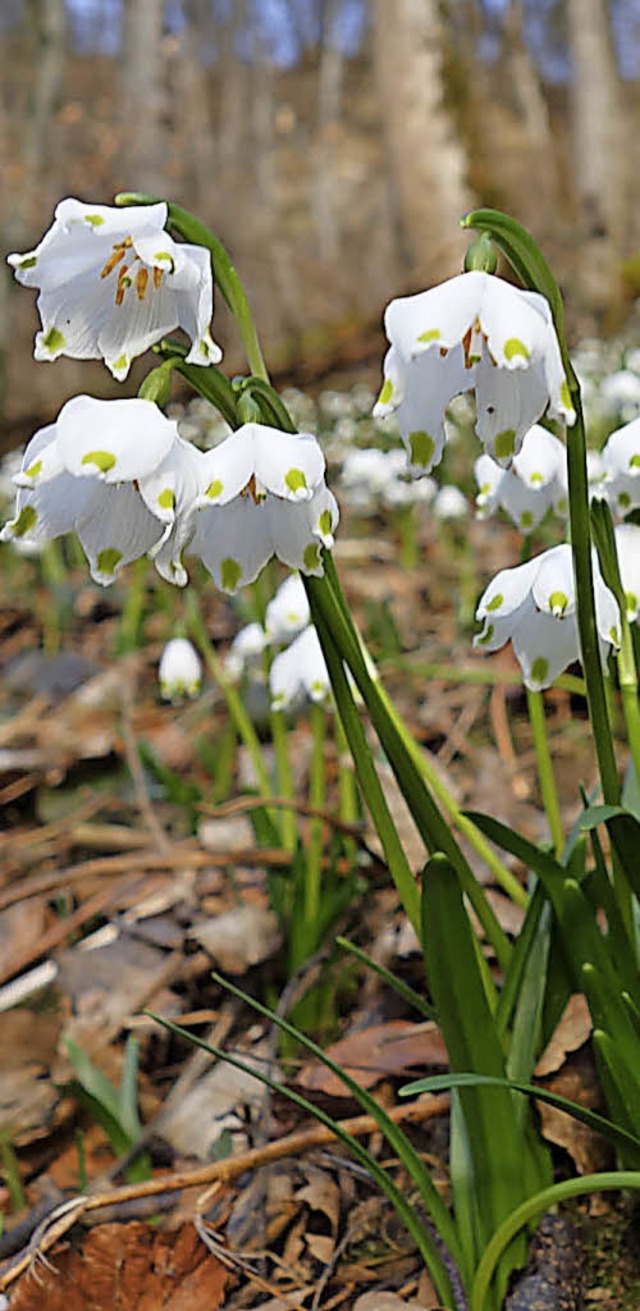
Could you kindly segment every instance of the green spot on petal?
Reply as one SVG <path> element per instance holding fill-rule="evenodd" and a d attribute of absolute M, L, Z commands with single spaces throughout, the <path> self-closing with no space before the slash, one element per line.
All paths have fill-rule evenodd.
<path fill-rule="evenodd" d="M 628 615 L 635 613 L 638 607 L 638 599 L 636 595 L 631 592 L 625 592 L 625 609 Z"/>
<path fill-rule="evenodd" d="M 331 513 L 327 508 L 320 513 L 318 524 L 318 531 L 323 536 L 331 536 L 333 526 Z"/>
<path fill-rule="evenodd" d="M 542 684 L 547 680 L 549 669 L 549 662 L 544 656 L 537 656 L 533 662 L 531 668 L 531 678 L 534 682 Z"/>
<path fill-rule="evenodd" d="M 286 474 L 284 480 L 286 485 L 291 492 L 296 493 L 307 489 L 307 482 L 305 474 L 302 470 L 295 468 L 291 468 Z"/>
<path fill-rule="evenodd" d="M 537 485 L 541 483 L 543 479 L 543 475 L 539 472 L 535 472 L 530 475 L 530 480 L 529 480 L 532 485 Z"/>
<path fill-rule="evenodd" d="M 499 609 L 504 604 L 504 595 L 501 593 L 497 593 L 485 607 L 488 612 L 491 612 Z"/>
<path fill-rule="evenodd" d="M 378 398 L 378 403 L 382 405 L 388 404 L 391 400 L 394 390 L 394 386 L 391 379 L 387 378 L 384 382 Z"/>
<path fill-rule="evenodd" d="M 436 445 L 432 437 L 424 430 L 417 430 L 410 433 L 408 437 L 411 463 L 426 468 L 431 464 L 436 450 Z"/>
<path fill-rule="evenodd" d="M 32 505 L 26 505 L 21 510 L 15 522 L 11 526 L 13 537 L 22 537 L 32 530 L 37 521 L 37 511 Z"/>
<path fill-rule="evenodd" d="M 101 214 L 92 213 L 84 216 L 86 222 L 91 226 L 95 228 L 101 226 L 105 223 L 105 219 Z"/>
<path fill-rule="evenodd" d="M 317 543 L 313 542 L 308 544 L 305 548 L 303 554 L 303 561 L 304 569 L 310 572 L 319 568 L 321 563 L 320 556 L 320 549 Z"/>
<path fill-rule="evenodd" d="M 631 505 L 631 497 L 628 492 L 623 492 L 619 494 L 617 499 L 619 507 L 623 509 L 628 509 Z"/>
<path fill-rule="evenodd" d="M 553 614 L 563 614 L 567 607 L 569 602 L 566 594 L 559 590 L 550 594 L 548 600 L 549 608 Z"/>
<path fill-rule="evenodd" d="M 110 547 L 102 550 L 98 553 L 96 561 L 96 566 L 99 573 L 111 576 L 115 573 L 116 567 L 122 558 L 123 553 L 115 547 Z"/>
<path fill-rule="evenodd" d="M 497 460 L 510 458 L 514 454 L 516 433 L 514 429 L 506 429 L 496 435 L 494 443 L 494 455 Z"/>
<path fill-rule="evenodd" d="M 417 338 L 418 341 L 422 343 L 428 344 L 433 341 L 441 339 L 441 331 L 435 327 L 420 334 Z"/>
<path fill-rule="evenodd" d="M 31 478 L 35 478 L 42 470 L 43 464 L 42 460 L 35 460 L 24 472 L 24 476 Z"/>
<path fill-rule="evenodd" d="M 564 379 L 560 388 L 560 401 L 562 406 L 567 410 L 572 410 L 573 406 L 570 389 L 567 380 Z"/>
<path fill-rule="evenodd" d="M 172 510 L 175 506 L 175 496 L 173 490 L 169 488 L 166 488 L 159 494 L 157 499 L 159 506 L 163 509 L 167 509 Z"/>
<path fill-rule="evenodd" d="M 493 636 L 495 629 L 494 625 L 489 624 L 480 636 L 476 637 L 476 642 L 479 646 L 488 644 Z"/>
<path fill-rule="evenodd" d="M 224 486 L 221 480 L 215 479 L 210 483 L 205 492 L 205 496 L 211 499 L 215 499 L 219 497 L 223 491 Z"/>
<path fill-rule="evenodd" d="M 118 373 L 129 368 L 129 359 L 125 354 L 121 354 L 113 363 L 113 369 Z"/>
<path fill-rule="evenodd" d="M 242 568 L 238 562 L 230 556 L 221 561 L 220 571 L 222 588 L 226 591 L 232 592 L 236 590 L 242 576 Z"/>
<path fill-rule="evenodd" d="M 612 626 L 609 631 L 609 638 L 611 642 L 616 648 L 620 648 L 620 638 L 618 629 L 616 626 Z"/>
<path fill-rule="evenodd" d="M 504 354 L 506 359 L 510 360 L 517 357 L 521 357 L 527 360 L 530 358 L 530 352 L 527 346 L 521 340 L 514 337 L 507 340 L 504 345 Z"/>
<path fill-rule="evenodd" d="M 23 269 L 28 269 L 34 267 L 37 263 L 37 256 L 28 256 L 19 261 L 18 268 Z"/>
<path fill-rule="evenodd" d="M 52 354 L 58 353 L 63 350 L 66 345 L 66 337 L 55 327 L 53 326 L 48 329 L 42 340 L 42 346 Z"/>
<path fill-rule="evenodd" d="M 636 468 L 640 468 L 640 454 L 636 453 L 630 458 L 629 463 L 629 467 L 633 469 Z"/>
<path fill-rule="evenodd" d="M 116 463 L 116 457 L 110 452 L 99 450 L 88 452 L 81 458 L 81 465 L 95 464 L 100 472 L 106 473 L 114 467 Z"/>
<path fill-rule="evenodd" d="M 533 523 L 533 514 L 529 511 L 524 511 L 520 517 L 520 524 L 521 528 L 527 530 L 531 528 Z"/>

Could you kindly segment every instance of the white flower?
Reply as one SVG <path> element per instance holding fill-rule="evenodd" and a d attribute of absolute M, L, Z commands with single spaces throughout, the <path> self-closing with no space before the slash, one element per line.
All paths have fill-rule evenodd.
<path fill-rule="evenodd" d="M 293 709 L 303 704 L 307 700 L 322 704 L 329 700 L 331 692 L 330 681 L 316 628 L 309 624 L 287 649 L 275 657 L 270 672 L 270 689 L 273 708 L 279 710 Z"/>
<path fill-rule="evenodd" d="M 640 417 L 615 431 L 609 437 L 601 453 L 602 464 L 605 473 L 604 484 L 604 492 L 614 512 L 621 516 L 640 504 Z"/>
<path fill-rule="evenodd" d="M 483 632 L 474 638 L 474 645 L 486 651 L 496 651 L 510 639 L 523 672 L 525 684 L 534 691 L 549 687 L 568 665 L 580 657 L 575 588 L 571 547 L 562 543 L 522 565 L 500 571 L 486 589 L 479 603 L 475 618 L 484 622 Z M 595 550 L 593 556 L 596 615 L 601 653 L 604 657 L 609 645 L 618 648 L 620 616 L 615 598 L 602 579 Z"/>
<path fill-rule="evenodd" d="M 504 509 L 517 527 L 524 533 L 530 533 L 539 525 L 549 508 L 553 507 L 557 513 L 565 517 L 568 512 L 568 490 L 566 452 L 563 443 L 539 425 L 534 425 L 526 435 L 519 453 L 513 460 L 510 470 L 502 469 L 490 456 L 483 454 L 475 462 L 474 468 L 478 491 L 476 502 L 479 517 L 486 518 L 499 506 Z"/>
<path fill-rule="evenodd" d="M 466 498 L 458 487 L 448 484 L 442 486 L 438 492 L 433 503 L 432 512 L 435 518 L 442 520 L 447 519 L 455 520 L 466 517 L 469 512 L 469 506 Z"/>
<path fill-rule="evenodd" d="M 549 304 L 540 294 L 519 289 L 490 274 L 472 270 L 418 295 L 393 300 L 386 309 L 385 328 L 391 345 L 384 362 L 384 383 L 373 413 L 377 418 L 395 411 L 413 470 L 426 473 L 441 459 L 445 438 L 445 409 L 455 396 L 473 389 L 476 395 L 477 415 L 476 430 L 488 453 L 505 467 L 519 450 L 526 432 L 548 408 L 550 414 L 573 424 L 575 417 Z"/>
<path fill-rule="evenodd" d="M 220 348 L 212 341 L 209 330 L 213 307 L 212 276 L 209 252 L 200 246 L 174 242 L 165 230 L 168 210 L 166 204 L 120 208 L 84 204 L 74 199 L 65 199 L 56 206 L 54 223 L 33 251 L 7 256 L 19 283 L 39 289 L 38 305 L 42 326 L 35 339 L 35 359 L 52 361 L 62 355 L 80 359 L 103 359 L 116 379 L 126 378 L 132 360 L 179 326 L 193 341 L 186 361 L 205 365 L 221 359 Z"/>
<path fill-rule="evenodd" d="M 75 529 L 89 560 L 92 577 L 101 584 L 109 584 L 124 565 L 159 546 L 173 527 L 180 461 L 190 458 L 192 449 L 179 439 L 176 426 L 151 401 L 139 399 L 100 400 L 80 395 L 65 403 L 55 423 L 39 430 L 27 445 L 20 470 L 14 480 L 19 487 L 14 518 L 3 528 L 0 539 L 39 544 Z"/>
<path fill-rule="evenodd" d="M 164 648 L 159 665 L 158 676 L 162 698 L 175 701 L 187 696 L 196 697 L 199 693 L 202 681 L 202 663 L 195 649 L 190 641 L 184 638 L 174 638 L 168 642 Z"/>
<path fill-rule="evenodd" d="M 629 523 L 616 525 L 614 530 L 621 581 L 624 594 L 626 615 L 629 622 L 637 621 L 640 611 L 640 526 Z"/>
<path fill-rule="evenodd" d="M 637 414 L 640 407 L 640 377 L 630 369 L 626 368 L 618 371 L 603 379 L 600 388 L 600 392 L 607 409 L 620 412 L 621 417 L 625 419 L 633 419 Z"/>
<path fill-rule="evenodd" d="M 215 448 L 203 454 L 201 493 L 195 503 L 195 529 L 188 551 L 200 557 L 220 588 L 230 593 L 254 580 L 274 553 L 288 567 L 319 576 L 323 573 L 321 546 L 331 547 L 338 518 L 337 503 L 324 482 L 325 460 L 315 438 L 309 434 L 288 434 L 261 424 L 247 423 Z"/>
<path fill-rule="evenodd" d="M 252 622 L 241 629 L 234 638 L 224 664 L 225 672 L 230 679 L 239 680 L 247 669 L 255 665 L 265 649 L 267 642 L 265 631 L 259 622 Z"/>
<path fill-rule="evenodd" d="M 291 574 L 285 579 L 266 608 L 265 617 L 265 634 L 267 643 L 272 644 L 287 641 L 308 625 L 310 620 L 310 608 L 303 582 L 298 574 Z"/>

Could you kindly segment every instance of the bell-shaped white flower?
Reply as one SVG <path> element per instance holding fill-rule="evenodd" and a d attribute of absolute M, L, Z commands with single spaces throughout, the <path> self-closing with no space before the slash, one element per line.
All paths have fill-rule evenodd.
<path fill-rule="evenodd" d="M 200 246 L 174 242 L 165 229 L 168 211 L 165 203 L 119 208 L 85 204 L 75 199 L 65 199 L 56 206 L 54 223 L 33 251 L 7 256 L 19 283 L 39 289 L 38 304 L 42 327 L 35 340 L 35 359 L 52 360 L 64 355 L 79 359 L 103 359 L 116 379 L 126 378 L 132 360 L 174 329 L 181 327 L 192 341 L 187 362 L 204 365 L 217 362 L 222 356 L 209 331 L 213 308 L 212 272 L 209 252 Z"/>
<path fill-rule="evenodd" d="M 551 507 L 564 518 L 568 512 L 568 490 L 566 452 L 562 442 L 539 425 L 534 425 L 526 435 L 519 453 L 513 460 L 509 470 L 502 469 L 489 455 L 483 454 L 475 462 L 474 468 L 478 491 L 476 502 L 479 518 L 486 518 L 498 507 L 502 508 L 522 532 L 530 533 L 538 526 Z"/>
<path fill-rule="evenodd" d="M 640 526 L 631 523 L 617 524 L 614 530 L 620 575 L 624 595 L 626 615 L 629 622 L 637 621 L 640 613 Z"/>
<path fill-rule="evenodd" d="M 438 491 L 433 502 L 432 511 L 434 518 L 441 520 L 459 520 L 467 517 L 469 513 L 469 505 L 467 499 L 459 488 L 452 484 L 445 484 Z"/>
<path fill-rule="evenodd" d="M 270 670 L 270 689 L 273 708 L 277 710 L 295 709 L 309 700 L 319 704 L 328 704 L 331 693 L 330 680 L 316 629 L 313 625 L 308 625 L 295 639 L 288 648 L 276 656 Z"/>
<path fill-rule="evenodd" d="M 621 517 L 640 504 L 640 417 L 611 433 L 601 453 L 602 465 L 604 469 L 604 491 L 613 511 Z"/>
<path fill-rule="evenodd" d="M 140 399 L 100 400 L 80 395 L 65 403 L 55 423 L 38 431 L 26 447 L 20 472 L 13 478 L 19 487 L 14 518 L 3 528 L 0 539 L 40 543 L 75 530 L 88 557 L 93 579 L 109 585 L 123 566 L 158 546 L 171 528 L 169 500 L 164 496 L 165 480 L 157 477 L 165 462 L 169 467 L 185 444 L 178 437 L 176 424 L 166 418 L 153 402 Z"/>
<path fill-rule="evenodd" d="M 486 651 L 495 651 L 511 640 L 515 654 L 521 666 L 525 683 L 532 690 L 547 689 L 569 664 L 581 657 L 576 610 L 576 597 L 571 546 L 562 543 L 522 565 L 500 571 L 485 590 L 476 612 L 476 618 L 483 622 L 483 631 L 474 638 L 474 645 Z M 596 614 L 601 654 L 605 654 L 610 645 L 618 649 L 620 642 L 620 615 L 615 597 L 603 581 L 595 551 L 593 557 Z"/>
<path fill-rule="evenodd" d="M 303 582 L 298 573 L 292 573 L 285 579 L 266 608 L 265 617 L 265 634 L 267 643 L 272 644 L 288 641 L 310 623 L 310 608 Z"/>
<path fill-rule="evenodd" d="M 324 457 L 315 438 L 309 434 L 288 434 L 264 425 L 251 423 L 243 426 L 203 457 L 204 485 L 195 505 L 195 529 L 188 551 L 200 557 L 221 590 L 231 593 L 255 579 L 268 560 L 275 554 L 283 563 L 306 574 L 322 575 L 321 546 L 332 547 L 338 519 L 337 502 L 324 483 Z"/>
<path fill-rule="evenodd" d="M 229 678 L 235 681 L 241 679 L 248 669 L 254 671 L 267 645 L 265 630 L 259 622 L 255 621 L 243 627 L 234 638 L 224 663 L 225 672 Z"/>
<path fill-rule="evenodd" d="M 173 638 L 164 647 L 159 665 L 158 674 L 161 696 L 165 699 L 174 702 L 186 697 L 196 697 L 200 691 L 202 680 L 202 663 L 192 643 L 187 638 Z"/>
<path fill-rule="evenodd" d="M 521 290 L 495 276 L 471 270 L 421 294 L 392 300 L 385 313 L 385 330 L 391 344 L 384 363 L 384 383 L 373 413 L 377 418 L 395 412 L 414 472 L 428 472 L 441 458 L 445 440 L 445 410 L 455 395 L 475 390 L 477 413 L 476 430 L 487 452 L 505 468 L 520 449 L 525 434 L 545 411 L 572 424 L 575 417 L 550 308 L 546 299 L 537 293 Z"/>

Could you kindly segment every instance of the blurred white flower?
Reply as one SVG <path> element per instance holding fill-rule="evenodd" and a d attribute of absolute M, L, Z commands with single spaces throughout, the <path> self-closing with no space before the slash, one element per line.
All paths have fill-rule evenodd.
<path fill-rule="evenodd" d="M 571 546 L 562 543 L 521 565 L 500 571 L 486 589 L 478 605 L 476 618 L 483 623 L 483 631 L 474 638 L 474 645 L 486 651 L 495 651 L 511 640 L 514 652 L 520 664 L 526 686 L 533 690 L 548 688 L 573 660 L 581 658 L 576 611 L 576 598 Z M 619 648 L 620 618 L 617 602 L 602 578 L 595 550 L 593 558 L 596 616 L 601 654 L 605 655 L 610 646 Z"/>
<path fill-rule="evenodd" d="M 614 530 L 621 581 L 624 594 L 626 615 L 629 622 L 637 621 L 640 613 L 640 525 L 626 524 L 617 524 Z"/>
<path fill-rule="evenodd" d="M 385 328 L 391 345 L 384 362 L 384 382 L 373 415 L 381 417 L 396 411 L 400 430 L 415 472 L 427 472 L 441 459 L 445 438 L 445 410 L 454 396 L 474 389 L 477 409 L 476 430 L 488 453 L 505 468 L 519 451 L 524 435 L 548 408 L 550 415 L 574 423 L 575 417 L 550 308 L 545 298 L 535 292 L 523 291 L 488 273 L 472 270 L 418 295 L 393 300 L 386 309 Z"/>
<path fill-rule="evenodd" d="M 236 635 L 232 643 L 224 663 L 225 672 L 230 679 L 239 680 L 249 668 L 254 670 L 267 645 L 266 633 L 261 624 L 256 621 L 244 626 Z"/>
<path fill-rule="evenodd" d="M 19 485 L 14 518 L 3 527 L 0 539 L 40 544 L 75 529 L 88 558 L 94 581 L 109 585 L 124 565 L 160 546 L 174 525 L 185 470 L 197 453 L 180 440 L 176 427 L 153 402 L 140 399 L 100 400 L 80 395 L 65 403 L 55 423 L 39 430 L 27 445 L 15 482 Z"/>
<path fill-rule="evenodd" d="M 200 246 L 174 242 L 165 230 L 168 210 L 166 204 L 120 208 L 84 204 L 74 199 L 65 199 L 56 206 L 54 223 L 33 251 L 7 256 L 19 283 L 39 289 L 38 305 L 42 326 L 35 339 L 35 359 L 52 361 L 63 354 L 78 359 L 103 359 L 116 379 L 126 378 L 132 360 L 179 326 L 193 341 L 186 361 L 203 365 L 219 362 L 222 353 L 209 334 L 213 308 L 212 274 L 209 252 Z"/>
<path fill-rule="evenodd" d="M 288 648 L 275 657 L 270 670 L 270 689 L 273 709 L 286 710 L 298 708 L 308 700 L 325 705 L 330 701 L 331 687 L 328 673 L 317 632 L 313 625 L 309 625 L 299 634 Z"/>
<path fill-rule="evenodd" d="M 288 641 L 310 623 L 310 608 L 303 582 L 298 574 L 292 573 L 283 582 L 266 608 L 265 617 L 265 631 L 266 641 L 270 644 Z"/>
<path fill-rule="evenodd" d="M 604 492 L 614 513 L 622 517 L 632 509 L 640 504 L 640 417 L 611 433 L 601 453 L 602 465 L 605 473 Z"/>
<path fill-rule="evenodd" d="M 476 501 L 479 518 L 487 518 L 498 507 L 502 508 L 522 532 L 529 533 L 538 526 L 550 508 L 563 517 L 568 514 L 568 491 L 566 449 L 560 440 L 539 425 L 534 425 L 525 436 L 520 452 L 513 460 L 510 470 L 504 470 L 485 453 L 475 461 L 474 469 L 478 490 Z"/>
<path fill-rule="evenodd" d="M 603 379 L 600 388 L 601 397 L 608 411 L 617 411 L 623 420 L 630 421 L 637 415 L 640 408 L 640 378 L 637 373 L 625 368 L 614 373 Z"/>
<path fill-rule="evenodd" d="M 445 484 L 441 487 L 434 499 L 432 509 L 433 516 L 437 519 L 444 520 L 448 519 L 453 520 L 461 519 L 469 515 L 469 504 L 466 498 L 459 488 L 454 485 Z"/>
<path fill-rule="evenodd" d="M 159 665 L 158 674 L 161 696 L 165 699 L 174 702 L 186 697 L 196 697 L 200 691 L 202 680 L 202 663 L 190 640 L 183 638 L 173 638 L 165 645 Z"/>
<path fill-rule="evenodd" d="M 190 553 L 199 556 L 221 589 L 230 593 L 254 580 L 273 554 L 293 569 L 318 576 L 322 575 L 321 545 L 331 547 L 339 516 L 336 501 L 324 482 L 325 460 L 316 439 L 308 433 L 291 434 L 252 422 L 238 429 L 214 449 L 202 454 L 201 491 L 196 500 Z"/>

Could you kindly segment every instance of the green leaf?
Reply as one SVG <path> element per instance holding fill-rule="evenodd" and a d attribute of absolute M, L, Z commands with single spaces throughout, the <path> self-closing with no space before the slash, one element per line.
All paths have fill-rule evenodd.
<path fill-rule="evenodd" d="M 395 991 L 400 996 L 415 1010 L 427 1020 L 432 1021 L 436 1019 L 435 1009 L 417 992 L 404 981 L 371 957 L 358 946 L 342 936 L 338 936 L 335 941 L 337 946 L 348 952 L 378 976 L 384 983 Z"/>
<path fill-rule="evenodd" d="M 437 1075 L 413 1081 L 399 1089 L 400 1096 L 416 1096 L 425 1092 L 434 1093 L 457 1087 L 483 1085 L 505 1086 L 530 1098 L 538 1099 L 566 1113 L 595 1132 L 606 1138 L 622 1154 L 633 1154 L 640 1163 L 640 1136 L 626 1129 L 608 1118 L 545 1087 L 515 1080 L 466 1072 Z"/>
<path fill-rule="evenodd" d="M 505 1072 L 503 1050 L 494 1019 L 486 997 L 476 951 L 476 945 L 454 866 L 444 856 L 436 856 L 428 863 L 423 874 L 423 942 L 427 978 L 453 1071 L 469 1070 L 504 1078 Z M 454 1211 L 473 1215 L 472 1223 L 465 1221 L 465 1230 L 473 1229 L 474 1252 L 468 1254 L 474 1266 L 498 1225 L 526 1194 L 523 1134 L 512 1095 L 505 1087 L 480 1088 L 469 1085 L 460 1090 L 460 1106 L 464 1124 L 464 1141 L 458 1157 L 463 1168 L 458 1176 L 452 1172 Z M 502 1272 L 503 1292 L 510 1270 L 524 1259 L 525 1251 L 522 1241 L 507 1255 Z"/>

